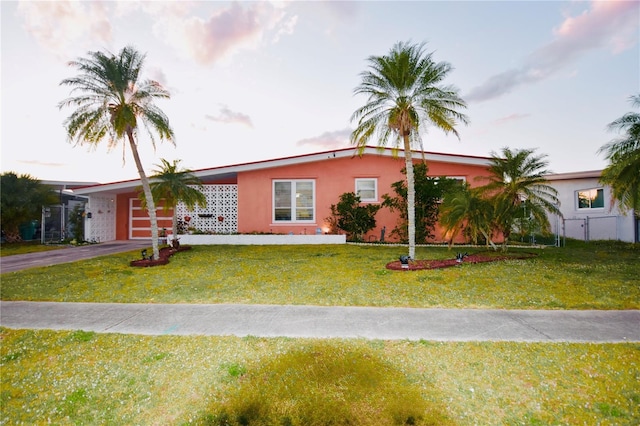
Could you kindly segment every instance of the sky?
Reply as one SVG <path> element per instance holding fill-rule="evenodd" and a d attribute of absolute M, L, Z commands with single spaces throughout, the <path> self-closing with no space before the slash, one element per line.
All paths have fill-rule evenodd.
<path fill-rule="evenodd" d="M 505 147 L 513 149 L 533 148 L 540 155 L 548 155 L 549 171 L 556 173 L 602 169 L 607 163 L 597 149 L 618 135 L 607 130 L 607 124 L 633 109 L 629 97 L 640 92 L 640 1 L 421 1 L 399 2 L 295 1 L 271 2 L 173 1 L 102 1 L 58 1 L 1 1 L 1 94 L 0 171 L 28 174 L 39 179 L 105 183 L 138 178 L 130 151 L 121 144 L 109 152 L 105 143 L 92 150 L 69 142 L 63 124 L 73 109 L 57 107 L 71 92 L 59 82 L 78 73 L 68 63 L 93 51 L 117 52 L 128 44 L 146 54 L 143 76 L 160 82 L 172 95 L 156 103 L 168 116 L 175 135 L 175 146 L 165 141 L 154 148 L 144 132 L 139 133 L 140 154 L 147 174 L 152 174 L 161 160 L 180 160 L 180 166 L 193 170 L 278 158 L 349 147 L 349 136 L 357 123 L 350 120 L 353 112 L 368 100 L 355 92 L 369 57 L 387 54 L 396 42 L 424 43 L 436 62 L 449 62 L 453 68 L 443 83 L 457 87 L 468 108 L 469 125 L 458 125 L 459 139 L 432 126 L 426 126 L 421 138 L 426 151 L 490 157 Z"/>

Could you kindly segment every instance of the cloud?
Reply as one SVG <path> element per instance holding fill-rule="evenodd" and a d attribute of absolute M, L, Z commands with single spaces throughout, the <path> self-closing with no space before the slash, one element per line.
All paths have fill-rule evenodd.
<path fill-rule="evenodd" d="M 227 106 L 222 106 L 218 115 L 216 116 L 209 115 L 205 115 L 205 118 L 209 120 L 226 124 L 240 124 L 252 128 L 253 126 L 251 119 L 248 115 L 230 110 Z"/>
<path fill-rule="evenodd" d="M 529 118 L 530 114 L 519 114 L 515 113 L 508 116 L 502 117 L 497 119 L 493 121 L 494 124 L 499 125 L 503 125 L 511 122 L 520 120 L 525 118 Z"/>
<path fill-rule="evenodd" d="M 103 44 L 108 44 L 112 38 L 112 28 L 108 15 L 107 7 L 101 2 L 88 2 L 66 1 L 39 2 L 23 1 L 18 4 L 17 12 L 24 20 L 24 29 L 43 47 L 59 57 L 66 59 L 70 56 L 77 53 L 78 48 L 85 49 L 96 41 Z"/>
<path fill-rule="evenodd" d="M 36 160 L 18 160 L 18 163 L 30 165 L 40 166 L 51 167 L 64 167 L 68 166 L 68 164 L 62 163 L 44 162 Z"/>
<path fill-rule="evenodd" d="M 291 35 L 293 34 L 299 17 L 294 15 L 283 21 L 282 25 L 280 25 L 274 38 L 273 37 L 273 42 L 276 43 L 280 40 L 281 36 L 286 35 Z"/>
<path fill-rule="evenodd" d="M 349 141 L 352 130 L 347 128 L 339 131 L 329 131 L 317 136 L 297 141 L 295 146 L 317 146 L 328 149 L 332 149 L 343 148 L 349 145 Z"/>
<path fill-rule="evenodd" d="M 167 87 L 168 83 L 168 81 L 166 75 L 162 69 L 158 67 L 151 67 L 148 72 L 149 74 L 150 79 L 151 79 L 161 84 L 162 86 Z"/>
<path fill-rule="evenodd" d="M 526 57 L 523 66 L 500 73 L 491 77 L 483 84 L 473 89 L 464 98 L 470 102 L 480 102 L 499 97 L 508 93 L 522 85 L 535 83 L 550 77 L 560 70 L 576 61 L 579 57 L 592 50 L 607 48 L 615 55 L 634 46 L 638 41 L 638 29 L 640 25 L 640 3 L 633 1 L 591 1 L 589 9 L 574 17 L 567 17 L 554 31 L 554 40 L 531 53 Z"/>
<path fill-rule="evenodd" d="M 158 20 L 154 28 L 155 34 L 177 50 L 184 52 L 201 64 L 208 65 L 230 56 L 241 48 L 255 49 L 271 34 L 273 38 L 272 42 L 277 42 L 280 36 L 293 33 L 297 20 L 297 16 L 288 16 L 284 8 L 268 2 L 253 2 L 241 3 L 235 2 L 226 8 L 217 10 L 207 18 L 203 19 L 197 16 L 184 17 L 172 15 L 157 16 Z"/>

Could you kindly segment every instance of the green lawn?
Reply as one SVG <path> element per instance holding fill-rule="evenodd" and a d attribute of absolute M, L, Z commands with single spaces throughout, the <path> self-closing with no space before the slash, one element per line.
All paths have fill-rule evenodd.
<path fill-rule="evenodd" d="M 375 385 L 380 379 L 371 369 L 360 371 L 352 353 L 363 354 L 368 364 L 383 365 L 407 393 L 416 392 L 423 400 L 395 408 L 426 407 L 429 417 L 439 419 L 438 424 L 465 425 L 529 425 L 568 424 L 636 425 L 640 422 L 640 344 L 478 343 L 341 340 L 324 340 L 324 351 L 311 339 L 162 336 L 157 337 L 109 334 L 0 329 L 2 383 L 0 424 L 148 424 L 211 424 L 217 414 L 235 409 L 247 413 L 249 400 L 254 406 L 265 403 L 255 397 L 247 398 L 253 389 L 270 398 L 283 387 L 303 385 L 304 390 L 289 396 L 289 406 L 305 403 L 304 394 L 334 396 L 338 400 L 314 402 L 334 405 L 333 413 L 345 408 L 341 400 L 351 398 L 370 379 Z M 310 345 L 316 355 L 322 354 L 323 377 L 309 376 L 316 374 L 291 355 Z M 373 422 L 360 424 L 390 424 L 375 417 Z M 345 359 L 355 366 L 344 371 Z M 385 386 L 394 389 L 400 386 L 394 382 Z"/>
<path fill-rule="evenodd" d="M 386 341 L 355 339 L 310 339 L 183 336 L 138 336 L 77 331 L 13 330 L 0 328 L 0 424 L 205 424 L 374 425 L 399 424 L 500 425 L 594 424 L 609 425 L 640 425 L 640 343 L 592 344 L 564 343 Z M 278 247 L 198 247 L 175 255 L 167 266 L 141 269 L 127 266 L 140 253 L 134 252 L 63 265 L 2 274 L 1 300 L 33 300 L 195 303 L 293 303 L 297 304 L 443 307 L 639 309 L 640 247 L 626 244 L 596 243 L 538 250 L 535 258 L 416 272 L 389 271 L 383 266 L 405 252 L 403 248 L 366 246 Z M 418 248 L 419 258 L 452 258 L 456 253 L 443 248 Z"/>
<path fill-rule="evenodd" d="M 44 245 L 39 242 L 32 242 L 8 243 L 2 243 L 0 246 L 0 256 L 7 256 L 37 252 L 56 250 L 62 248 L 66 248 L 67 246 L 60 244 L 52 244 L 54 245 L 46 244 Z"/>
<path fill-rule="evenodd" d="M 531 309 L 640 309 L 640 247 L 628 244 L 596 243 L 591 245 L 580 244 L 572 248 L 512 249 L 508 252 L 515 255 L 522 251 L 538 253 L 538 257 L 423 271 L 392 271 L 385 268 L 386 263 L 397 259 L 406 249 L 401 247 L 340 245 L 318 246 L 194 246 L 192 250 L 174 255 L 168 265 L 150 268 L 132 268 L 127 263 L 139 257 L 138 251 L 66 264 L 2 274 L 1 300 L 27 300 L 85 302 L 220 303 L 296 304 L 324 305 Z M 420 259 L 453 258 L 457 252 L 444 248 L 427 247 L 416 250 Z M 473 252 L 481 250 L 465 248 L 460 250 Z"/>

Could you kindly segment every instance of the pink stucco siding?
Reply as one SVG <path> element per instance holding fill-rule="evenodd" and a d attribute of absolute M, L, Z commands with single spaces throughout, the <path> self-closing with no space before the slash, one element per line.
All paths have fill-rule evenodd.
<path fill-rule="evenodd" d="M 325 233 L 328 229 L 326 218 L 330 216 L 330 206 L 337 203 L 340 195 L 346 192 L 355 192 L 355 179 L 360 178 L 376 178 L 378 186 L 377 202 L 382 202 L 382 195 L 387 193 L 393 195 L 391 184 L 406 177 L 400 172 L 404 165 L 403 157 L 395 158 L 387 156 L 367 155 L 362 157 L 333 158 L 326 160 L 243 172 L 238 174 L 238 233 L 263 232 L 305 234 L 314 234 L 319 227 Z M 306 179 L 315 180 L 315 220 L 311 223 L 276 223 L 273 219 L 273 180 Z M 475 187 L 475 177 L 487 174 L 486 166 L 481 166 L 429 161 L 429 176 L 463 177 Z M 371 239 L 379 238 L 382 227 L 387 228 L 386 239 L 390 241 L 390 232 L 396 225 L 399 216 L 384 208 L 376 214 L 377 226 L 366 238 Z M 436 241 L 444 241 L 444 236 L 437 232 Z"/>

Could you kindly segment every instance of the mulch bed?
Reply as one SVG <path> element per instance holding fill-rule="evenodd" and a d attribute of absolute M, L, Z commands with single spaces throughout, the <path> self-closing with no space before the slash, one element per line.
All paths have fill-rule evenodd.
<path fill-rule="evenodd" d="M 159 259 L 155 259 L 151 260 L 147 259 L 143 259 L 135 260 L 130 262 L 130 266 L 139 267 L 149 267 L 156 266 L 165 265 L 169 263 L 169 258 L 174 254 L 178 252 L 190 250 L 192 246 L 181 246 L 177 249 L 170 247 L 164 247 L 159 249 Z"/>
<path fill-rule="evenodd" d="M 471 263 L 471 264 L 519 259 L 525 259 L 537 256 L 535 253 L 523 253 L 516 255 L 501 255 L 477 253 L 466 255 L 461 263 L 454 259 L 426 260 L 418 260 L 410 261 L 408 267 L 403 269 L 400 261 L 389 262 L 386 266 L 387 269 L 394 270 L 401 270 L 405 271 L 410 270 L 424 270 L 444 268 L 456 266 Z"/>

